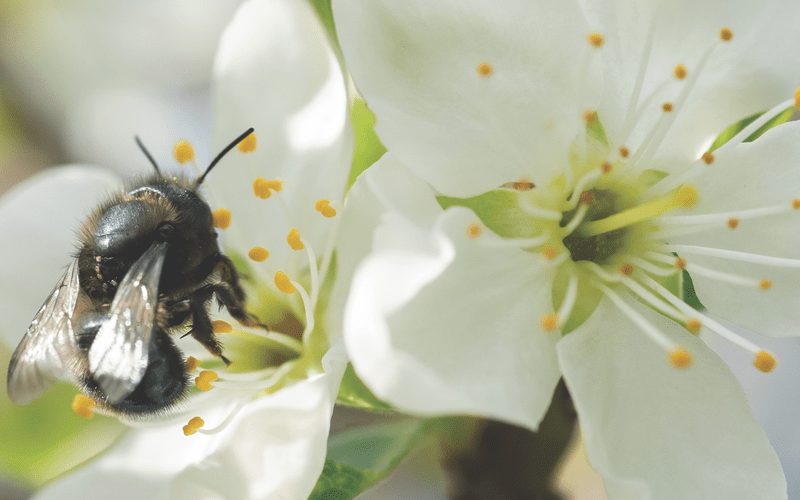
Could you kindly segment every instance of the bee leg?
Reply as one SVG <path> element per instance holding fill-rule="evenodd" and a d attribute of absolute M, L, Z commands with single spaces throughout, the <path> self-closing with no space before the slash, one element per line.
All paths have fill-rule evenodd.
<path fill-rule="evenodd" d="M 211 294 L 204 294 L 205 296 L 194 295 L 188 300 L 192 318 L 192 327 L 189 333 L 192 337 L 205 347 L 214 355 L 220 358 L 229 366 L 231 362 L 222 353 L 222 345 L 214 333 L 212 325 L 205 306 Z"/>
<path fill-rule="evenodd" d="M 245 298 L 245 293 L 240 283 L 239 275 L 234 266 L 232 261 L 226 256 L 222 254 L 218 254 L 216 268 L 220 272 L 219 276 L 221 281 L 228 286 L 233 294 L 234 300 L 229 302 L 237 304 L 239 308 L 243 310 Z M 226 307 L 231 307 L 226 305 Z"/>

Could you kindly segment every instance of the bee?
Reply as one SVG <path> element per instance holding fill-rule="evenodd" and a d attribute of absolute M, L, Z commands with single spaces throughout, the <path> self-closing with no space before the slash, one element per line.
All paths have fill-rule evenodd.
<path fill-rule="evenodd" d="M 113 412 L 133 416 L 143 416 L 167 411 L 185 397 L 189 387 L 189 375 L 183 355 L 170 335 L 171 330 L 190 325 L 189 335 L 226 363 L 231 363 L 222 353 L 222 345 L 214 334 L 208 310 L 213 297 L 239 322 L 247 326 L 263 326 L 245 310 L 245 294 L 232 261 L 220 251 L 210 206 L 199 196 L 198 189 L 207 175 L 223 156 L 254 131 L 251 127 L 220 152 L 198 179 L 166 176 L 137 137 L 137 142 L 155 170 L 154 174 L 116 195 L 96 209 L 82 227 L 79 249 L 62 277 L 45 301 L 12 356 L 8 371 L 7 388 L 10 399 L 17 404 L 26 405 L 38 398 L 58 379 L 70 379 L 100 407 Z"/>

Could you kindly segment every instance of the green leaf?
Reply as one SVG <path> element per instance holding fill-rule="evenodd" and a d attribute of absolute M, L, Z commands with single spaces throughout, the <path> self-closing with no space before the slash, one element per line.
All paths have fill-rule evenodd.
<path fill-rule="evenodd" d="M 538 232 L 535 219 L 524 211 L 518 206 L 518 195 L 514 192 L 502 190 L 495 190 L 470 198 L 456 198 L 444 196 L 438 196 L 437 201 L 444 210 L 452 206 L 461 206 L 471 209 L 487 227 L 502 237 L 507 238 L 523 238 L 535 236 Z"/>
<path fill-rule="evenodd" d="M 376 410 L 391 410 L 392 406 L 378 399 L 363 383 L 354 372 L 351 364 L 347 365 L 337 398 L 337 403 L 358 408 Z"/>
<path fill-rule="evenodd" d="M 757 113 L 738 122 L 730 126 L 718 136 L 707 151 L 712 152 L 722 146 L 737 134 L 764 113 Z M 751 142 L 757 139 L 767 131 L 776 126 L 787 122 L 791 117 L 794 111 L 795 107 L 790 107 L 770 120 L 744 140 L 744 142 Z"/>

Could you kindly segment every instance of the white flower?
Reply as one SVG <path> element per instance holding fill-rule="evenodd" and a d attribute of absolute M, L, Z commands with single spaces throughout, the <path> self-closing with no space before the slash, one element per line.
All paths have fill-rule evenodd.
<path fill-rule="evenodd" d="M 347 361 L 341 342 L 341 311 L 333 311 L 331 271 L 338 224 L 352 157 L 352 140 L 343 75 L 314 9 L 300 0 L 251 0 L 242 5 L 221 39 L 215 66 L 216 152 L 249 127 L 257 131 L 223 159 L 201 185 L 213 209 L 225 253 L 248 269 L 243 274 L 251 311 L 272 330 L 242 329 L 227 334 L 228 324 L 217 323 L 226 354 L 234 363 L 229 371 L 216 370 L 209 392 L 196 391 L 167 415 L 149 420 L 120 418 L 134 428 L 115 449 L 85 468 L 54 483 L 41 493 L 42 498 L 66 498 L 74 491 L 85 495 L 135 498 L 183 498 L 187 495 L 229 499 L 306 498 L 323 468 L 331 414 Z M 45 172 L 20 186 L 0 202 L 0 220 L 4 221 L 3 240 L 17 245 L 2 245 L 3 257 L 20 265 L 4 271 L 0 293 L 5 341 L 13 347 L 69 260 L 74 230 L 97 199 L 120 187 L 115 177 L 93 167 L 63 167 Z M 177 341 L 180 349 L 208 368 L 222 363 L 191 339 Z M 183 140 L 175 146 L 175 158 L 181 162 L 195 162 L 192 146 Z M 151 150 L 165 172 L 176 171 L 166 167 L 158 150 Z M 203 425 L 181 427 L 194 417 L 201 417 Z M 335 285 L 346 290 L 350 280 L 347 276 Z M 151 168 L 143 156 L 138 164 Z M 209 163 L 197 162 L 199 170 Z"/>
<path fill-rule="evenodd" d="M 749 145 L 741 141 L 791 106 L 800 75 L 797 58 L 783 49 L 800 41 L 790 26 L 800 20 L 800 7 L 793 3 L 655 2 L 437 2 L 333 1 L 333 9 L 341 44 L 351 75 L 376 116 L 376 131 L 389 151 L 352 189 L 375 214 L 373 252 L 356 274 L 346 313 L 345 341 L 356 372 L 378 396 L 403 409 L 424 414 L 480 414 L 537 429 L 559 377 L 564 377 L 576 404 L 591 463 L 604 475 L 609 498 L 786 498 L 786 485 L 779 463 L 730 371 L 694 334 L 701 329 L 719 334 L 752 353 L 756 367 L 766 373 L 774 368 L 774 357 L 683 302 L 680 270 L 690 271 L 698 296 L 711 313 L 767 336 L 797 336 L 798 312 L 800 172 L 794 165 L 800 125 L 783 124 Z M 709 152 L 712 140 L 730 125 L 771 107 L 723 147 Z M 408 169 L 428 181 L 448 210 L 442 213 L 430 188 L 409 178 Z"/>

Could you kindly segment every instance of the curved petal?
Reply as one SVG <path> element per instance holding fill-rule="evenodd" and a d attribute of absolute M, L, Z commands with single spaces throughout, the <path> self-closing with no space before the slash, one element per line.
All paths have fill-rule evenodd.
<path fill-rule="evenodd" d="M 248 404 L 227 430 L 221 433 L 218 447 L 201 462 L 190 466 L 176 477 L 172 486 L 171 499 L 200 498 L 212 500 L 231 500 L 294 499 L 307 498 L 316 483 L 325 462 L 327 439 L 333 407 L 348 360 L 341 343 L 333 347 L 322 360 L 325 373 L 312 376 L 305 380 Z"/>
<path fill-rule="evenodd" d="M 18 185 L 0 200 L 0 240 L 6 243 L 0 247 L 0 259 L 6 264 L 0 270 L 0 308 L 2 341 L 11 348 L 19 342 L 31 321 L 68 264 L 78 244 L 78 231 L 85 218 L 98 203 L 123 185 L 118 178 L 108 171 L 96 167 L 80 166 L 65 166 L 46 170 Z"/>
<path fill-rule="evenodd" d="M 257 146 L 255 152 L 244 154 L 234 151 L 225 160 L 225 164 L 211 173 L 205 185 L 211 191 L 219 205 L 232 211 L 232 225 L 226 232 L 228 243 L 242 255 L 255 246 L 267 248 L 272 256 L 262 265 L 252 266 L 264 281 L 270 281 L 276 270 L 286 271 L 291 259 L 299 259 L 300 267 L 308 266 L 305 253 L 293 252 L 286 243 L 286 235 L 295 226 L 318 254 L 330 244 L 329 237 L 335 220 L 326 218 L 314 210 L 314 201 L 327 198 L 334 204 L 342 201 L 351 163 L 353 147 L 344 79 L 338 63 L 327 41 L 325 30 L 311 7 L 301 0 L 250 0 L 243 4 L 222 36 L 215 64 L 215 150 L 219 150 L 249 127 L 255 127 Z M 253 181 L 258 177 L 283 180 L 283 190 L 266 200 L 254 196 Z"/>
<path fill-rule="evenodd" d="M 423 231 L 395 212 L 386 217 L 376 233 L 375 252 L 365 260 L 356 272 L 345 314 L 345 341 L 355 370 L 376 395 L 404 410 L 427 415 L 468 413 L 497 418 L 535 429 L 546 411 L 559 376 L 554 352 L 557 335 L 540 331 L 540 316 L 552 311 L 550 291 L 554 270 L 543 264 L 542 257 L 514 248 L 493 246 L 496 236 L 488 233 L 477 240 L 467 238 L 467 226 L 479 220 L 470 210 L 454 207 L 441 215 L 433 231 Z"/>
<path fill-rule="evenodd" d="M 725 364 L 705 344 L 678 326 L 631 298 L 627 303 L 676 342 L 686 347 L 693 354 L 693 366 L 679 371 L 669 365 L 664 350 L 653 342 L 605 297 L 590 319 L 558 343 L 559 361 L 578 412 L 590 462 L 604 477 L 609 499 L 717 499 L 786 498 L 786 483 L 779 462 L 766 437 L 752 415 L 743 391 Z"/>
<path fill-rule="evenodd" d="M 376 0 L 372 1 L 334 0 L 332 6 L 340 41 L 350 73 L 376 116 L 375 131 L 389 150 L 442 193 L 458 196 L 475 195 L 527 175 L 537 182 L 547 182 L 553 169 L 566 167 L 568 147 L 581 129 L 585 95 L 592 87 L 585 84 L 582 63 L 591 48 L 586 40 L 589 29 L 577 4 L 570 0 L 545 5 L 519 0 L 506 0 L 487 3 L 479 0 L 407 1 Z"/>

